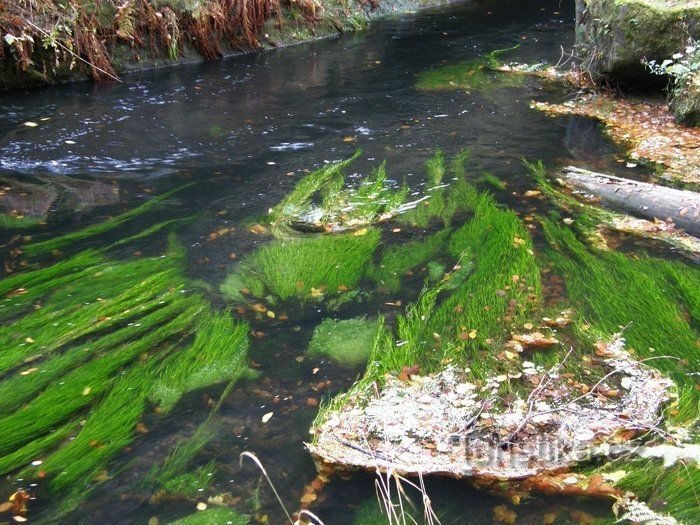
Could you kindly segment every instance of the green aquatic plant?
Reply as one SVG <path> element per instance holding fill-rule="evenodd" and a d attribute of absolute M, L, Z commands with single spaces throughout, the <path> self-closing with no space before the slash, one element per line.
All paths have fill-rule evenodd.
<path fill-rule="evenodd" d="M 284 300 L 296 297 L 302 299 L 322 296 L 326 293 L 332 293 L 355 288 L 359 281 L 379 244 L 380 234 L 378 230 L 371 228 L 352 234 L 334 234 L 307 236 L 285 240 L 276 240 L 260 248 L 241 261 L 239 270 L 241 277 L 228 277 L 224 289 L 229 291 L 229 297 L 234 297 L 239 283 L 243 283 L 252 296 L 260 297 L 270 294 Z"/>
<path fill-rule="evenodd" d="M 162 378 L 153 385 L 150 396 L 152 401 L 158 403 L 161 409 L 166 412 L 171 409 L 184 393 L 206 386 L 236 379 L 245 373 L 247 352 L 249 343 L 247 333 L 249 329 L 247 324 L 235 321 L 225 313 L 202 318 L 195 329 L 196 336 L 192 344 L 186 349 L 170 356 L 164 364 L 161 373 Z"/>
<path fill-rule="evenodd" d="M 214 507 L 188 515 L 170 523 L 170 525 L 219 525 L 223 524 L 238 525 L 248 525 L 250 521 L 249 517 L 245 516 L 230 508 L 226 507 Z"/>
<path fill-rule="evenodd" d="M 357 150 L 354 155 L 343 161 L 328 164 L 303 177 L 297 184 L 294 189 L 271 210 L 268 218 L 271 223 L 284 222 L 302 215 L 306 213 L 313 197 L 317 195 L 330 185 L 338 189 L 338 182 L 343 180 L 343 170 L 357 159 L 362 154 L 361 150 Z"/>
<path fill-rule="evenodd" d="M 431 221 L 439 219 L 448 227 L 457 213 L 465 210 L 466 195 L 469 191 L 469 185 L 466 178 L 465 166 L 469 156 L 469 152 L 465 150 L 455 155 L 448 165 L 443 153 L 439 150 L 431 158 L 426 161 L 426 175 L 429 186 L 423 201 L 396 218 L 400 222 L 422 228 L 428 227 Z M 451 176 L 451 181 L 445 181 L 446 174 Z"/>
<path fill-rule="evenodd" d="M 108 255 L 110 249 L 84 251 L 44 268 L 37 268 L 0 281 L 0 292 L 5 292 L 0 315 L 5 322 L 0 329 L 0 341 L 5 349 L 0 355 L 0 471 L 3 475 L 19 471 L 24 478 L 46 477 L 45 484 L 52 493 L 62 495 L 59 514 L 71 511 L 98 481 L 107 477 L 104 472 L 119 453 L 135 439 L 138 425 L 152 399 L 168 411 L 186 392 L 228 381 L 231 387 L 247 370 L 248 324 L 233 320 L 228 312 L 214 312 L 200 294 L 187 290 L 184 283 L 184 248 L 171 236 L 168 251 L 162 256 L 118 261 Z M 149 235 L 161 232 L 180 222 L 165 221 L 142 232 Z M 144 235 L 137 235 L 115 245 L 123 245 Z"/>
<path fill-rule="evenodd" d="M 627 254 L 591 248 L 578 239 L 572 230 L 543 219 L 543 229 L 551 248 L 548 255 L 556 272 L 567 276 L 567 292 L 585 320 L 602 333 L 612 334 L 624 327 L 624 337 L 640 359 L 649 359 L 648 363 L 671 377 L 679 388 L 678 411 L 673 420 L 688 423 L 700 417 L 700 398 L 694 378 L 688 374 L 688 370 L 697 370 L 700 364 L 697 352 L 698 330 L 698 298 L 700 294 L 700 269 L 677 262 L 661 260 L 645 256 L 631 257 Z"/>
<path fill-rule="evenodd" d="M 6 214 L 0 214 L 0 230 L 6 230 L 8 231 L 24 229 L 33 227 L 43 223 L 43 219 L 31 217 L 22 217 Z"/>
<path fill-rule="evenodd" d="M 272 209 L 267 219 L 275 236 L 279 238 L 293 237 L 295 231 L 337 231 L 355 230 L 371 225 L 401 212 L 409 193 L 408 187 L 395 185 L 388 179 L 385 163 L 379 166 L 359 184 L 351 185 L 347 183 L 343 170 L 361 154 L 359 150 L 347 160 L 327 165 L 305 176 L 288 196 Z"/>
<path fill-rule="evenodd" d="M 307 353 L 310 357 L 329 357 L 340 365 L 349 367 L 361 365 L 366 362 L 380 326 L 379 322 L 375 319 L 358 318 L 343 320 L 335 320 L 331 318 L 327 318 L 315 328 Z"/>
<path fill-rule="evenodd" d="M 77 231 L 60 236 L 53 237 L 44 241 L 33 242 L 22 247 L 22 251 L 28 256 L 36 256 L 63 249 L 80 241 L 92 238 L 113 230 L 132 220 L 166 204 L 167 199 L 176 193 L 193 185 L 192 183 L 181 186 L 155 197 L 133 209 L 97 224 L 92 225 Z"/>
<path fill-rule="evenodd" d="M 498 57 L 520 47 L 516 45 L 510 48 L 495 50 L 485 55 L 459 63 L 441 66 L 421 73 L 415 85 L 417 90 L 438 91 L 462 89 L 487 92 L 496 88 L 519 87 L 524 84 L 524 77 L 520 75 L 507 75 L 495 70 L 503 64 Z"/>
<path fill-rule="evenodd" d="M 530 236 L 514 212 L 500 208 L 490 194 L 480 192 L 467 184 L 461 193 L 462 206 L 473 213 L 473 218 L 450 234 L 446 249 L 452 258 L 451 270 L 436 284 L 427 283 L 416 302 L 407 307 L 405 314 L 397 318 L 395 332 L 381 327 L 371 351 L 364 377 L 346 393 L 339 396 L 323 407 L 314 423 L 315 428 L 325 421 L 330 413 L 341 409 L 347 400 L 364 391 L 374 382 L 383 383 L 385 374 L 398 374 L 405 368 L 419 368 L 421 374 L 437 372 L 449 365 L 468 367 L 475 380 L 499 373 L 507 366 L 496 359 L 496 355 L 513 326 L 531 317 L 538 304 L 541 288 L 539 269 L 532 247 Z"/>
<path fill-rule="evenodd" d="M 447 243 L 451 230 L 447 229 L 419 241 L 412 241 L 406 244 L 390 246 L 383 251 L 380 261 L 369 269 L 368 276 L 377 282 L 380 287 L 391 293 L 397 293 L 401 288 L 401 280 L 407 272 L 440 256 Z"/>

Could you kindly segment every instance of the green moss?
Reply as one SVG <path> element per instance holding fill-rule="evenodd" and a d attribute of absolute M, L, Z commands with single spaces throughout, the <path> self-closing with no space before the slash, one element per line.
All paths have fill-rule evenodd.
<path fill-rule="evenodd" d="M 192 514 L 177 520 L 170 523 L 170 525 L 220 525 L 224 524 L 239 525 L 248 525 L 249 521 L 248 517 L 240 514 L 236 511 L 230 508 L 224 507 L 216 507 Z"/>
<path fill-rule="evenodd" d="M 326 292 L 334 293 L 339 290 L 356 287 L 379 243 L 380 235 L 378 230 L 370 228 L 363 235 L 347 234 L 310 236 L 286 240 L 276 240 L 262 247 L 241 262 L 242 281 L 251 292 L 258 296 L 262 296 L 261 289 L 283 300 L 295 297 L 303 299 L 322 295 Z M 234 278 L 230 278 L 232 283 L 238 281 Z"/>
<path fill-rule="evenodd" d="M 329 357 L 340 365 L 349 367 L 361 365 L 366 362 L 378 332 L 379 324 L 376 319 L 359 318 L 344 320 L 336 320 L 328 318 L 316 327 L 307 351 L 307 355 L 315 357 Z"/>

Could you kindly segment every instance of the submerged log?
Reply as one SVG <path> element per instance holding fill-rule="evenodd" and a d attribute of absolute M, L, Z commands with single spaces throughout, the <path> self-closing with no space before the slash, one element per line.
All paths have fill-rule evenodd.
<path fill-rule="evenodd" d="M 691 235 L 700 236 L 700 194 L 692 191 L 674 189 L 656 185 L 593 172 L 571 166 L 563 169 L 567 183 L 576 189 L 598 197 L 602 203 L 618 210 L 640 217 L 648 219 L 670 220 L 678 227 L 683 229 Z"/>

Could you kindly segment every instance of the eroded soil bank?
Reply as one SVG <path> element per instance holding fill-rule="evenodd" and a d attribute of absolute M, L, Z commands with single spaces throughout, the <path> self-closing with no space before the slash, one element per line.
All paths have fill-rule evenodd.
<path fill-rule="evenodd" d="M 66 1 L 51 0 L 5 2 L 0 9 L 0 29 L 3 39 L 0 49 L 0 90 L 89 78 L 97 80 L 116 79 L 124 72 L 180 63 L 214 59 L 229 55 L 273 48 L 364 28 L 371 19 L 389 14 L 409 11 L 446 2 L 439 0 L 350 0 L 346 1 L 292 0 L 186 0 Z"/>

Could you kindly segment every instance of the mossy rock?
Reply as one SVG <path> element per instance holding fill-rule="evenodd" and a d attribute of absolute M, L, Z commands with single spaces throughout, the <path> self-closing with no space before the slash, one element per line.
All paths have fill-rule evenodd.
<path fill-rule="evenodd" d="M 316 327 L 307 352 L 308 356 L 329 357 L 340 365 L 349 367 L 361 365 L 366 362 L 380 326 L 380 322 L 375 319 L 358 318 L 338 321 L 328 318 Z"/>
<path fill-rule="evenodd" d="M 641 60 L 656 60 L 660 62 L 670 57 L 685 46 L 688 37 L 695 39 L 700 38 L 700 2 L 696 0 L 684 0 L 671 3 L 660 0 L 576 0 L 576 44 L 582 56 L 590 61 L 590 68 L 594 74 L 607 75 L 620 82 L 634 84 L 649 83 L 652 77 Z"/>

